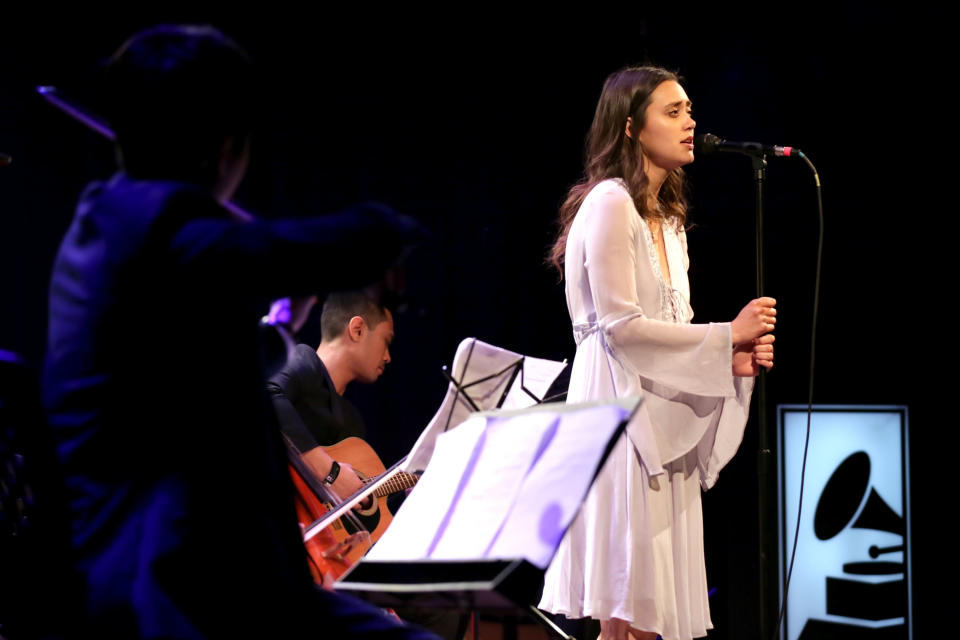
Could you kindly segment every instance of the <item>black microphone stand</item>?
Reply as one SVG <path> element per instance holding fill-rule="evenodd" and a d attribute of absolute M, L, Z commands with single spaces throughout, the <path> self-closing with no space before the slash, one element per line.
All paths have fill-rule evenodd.
<path fill-rule="evenodd" d="M 758 538 L 759 638 L 765 639 L 770 637 L 776 618 L 777 609 L 776 544 L 776 499 L 773 466 L 774 460 L 772 449 L 773 438 L 769 428 L 766 395 L 766 371 L 761 368 L 756 383 L 755 394 L 757 398 L 758 424 Z M 755 190 L 756 228 L 756 296 L 764 296 L 764 271 L 763 248 L 764 244 L 763 221 L 763 186 L 765 181 L 766 155 L 751 155 Z"/>

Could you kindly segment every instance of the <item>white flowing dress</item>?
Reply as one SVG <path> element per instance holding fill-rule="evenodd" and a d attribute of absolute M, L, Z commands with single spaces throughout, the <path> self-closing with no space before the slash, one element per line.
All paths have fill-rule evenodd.
<path fill-rule="evenodd" d="M 645 400 L 602 470 L 546 573 L 541 609 L 571 617 L 622 618 L 638 629 L 659 632 L 665 640 L 676 640 L 704 636 L 711 627 L 703 549 L 701 490 L 712 486 L 720 469 L 732 458 L 742 440 L 754 379 L 732 376 L 731 324 L 690 324 L 693 314 L 689 301 L 688 262 L 685 232 L 668 223 L 661 225 L 672 284 L 663 277 L 650 231 L 620 180 L 607 180 L 596 185 L 587 195 L 574 220 L 568 236 L 565 259 L 566 298 L 577 345 L 567 400 L 571 403 L 641 394 Z"/>

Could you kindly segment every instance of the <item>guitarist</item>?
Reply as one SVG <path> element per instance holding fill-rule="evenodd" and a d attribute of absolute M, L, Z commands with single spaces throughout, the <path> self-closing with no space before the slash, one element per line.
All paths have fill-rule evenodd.
<path fill-rule="evenodd" d="M 389 349 L 394 336 L 394 327 L 391 311 L 363 291 L 331 293 L 324 302 L 321 318 L 321 343 L 316 350 L 306 344 L 299 344 L 282 370 L 270 378 L 267 386 L 283 431 L 299 450 L 312 470 L 340 497 L 345 497 L 362 488 L 362 482 L 349 463 L 332 459 L 321 447 L 331 445 L 351 436 L 364 437 L 366 429 L 359 412 L 343 395 L 347 385 L 356 380 L 363 383 L 375 382 L 391 359 Z"/>
<path fill-rule="evenodd" d="M 392 313 L 380 302 L 362 291 L 331 293 L 324 302 L 321 315 L 321 343 L 316 350 L 306 344 L 298 344 L 283 369 L 270 378 L 267 386 L 283 431 L 299 450 L 310 467 L 340 497 L 349 496 L 362 487 L 362 482 L 349 463 L 332 459 L 322 448 L 351 436 L 364 437 L 366 430 L 359 412 L 342 394 L 352 381 L 374 383 L 391 360 L 389 348 L 394 336 Z M 463 638 L 466 621 L 458 613 L 405 607 L 396 611 L 404 619 L 419 624 L 449 640 Z"/>

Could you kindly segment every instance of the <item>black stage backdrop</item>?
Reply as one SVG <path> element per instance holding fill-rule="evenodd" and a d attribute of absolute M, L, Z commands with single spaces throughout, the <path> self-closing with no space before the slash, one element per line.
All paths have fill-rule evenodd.
<path fill-rule="evenodd" d="M 420 16 L 332 12 L 308 18 L 278 4 L 257 15 L 175 10 L 102 21 L 86 15 L 47 20 L 5 20 L 0 27 L 6 56 L 0 67 L 0 151 L 13 155 L 13 165 L 0 168 L 0 348 L 22 352 L 39 371 L 44 345 L 47 282 L 54 254 L 84 183 L 114 171 L 111 146 L 50 107 L 31 91 L 36 84 L 54 84 L 83 99 L 93 68 L 135 30 L 159 22 L 209 22 L 223 29 L 250 51 L 262 72 L 264 107 L 250 171 L 237 200 L 263 216 L 299 216 L 370 199 L 386 202 L 429 225 L 436 237 L 408 260 L 408 300 L 397 312 L 393 362 L 376 386 L 348 390 L 369 420 L 372 443 L 388 464 L 406 452 L 435 409 L 446 387 L 440 373 L 462 338 L 471 336 L 532 355 L 571 360 L 574 352 L 561 284 L 544 263 L 558 206 L 581 170 L 583 140 L 605 75 L 624 65 L 649 61 L 680 71 L 693 102 L 698 133 L 799 146 L 814 160 L 822 177 L 827 224 L 815 402 L 824 403 L 906 404 L 910 409 L 916 632 L 939 628 L 929 596 L 941 553 L 931 541 L 940 511 L 927 490 L 938 413 L 929 378 L 936 375 L 936 341 L 919 317 L 940 306 L 922 285 L 932 279 L 926 228 L 924 149 L 944 136 L 944 123 L 937 120 L 939 92 L 928 92 L 903 53 L 910 34 L 899 11 L 835 3 L 824 26 L 797 9 L 781 18 L 660 17 L 614 12 L 545 23 L 475 5 Z M 769 378 L 770 406 L 806 402 L 816 231 L 816 202 L 811 174 L 800 160 L 774 159 L 767 173 L 767 291 L 778 299 L 777 366 Z M 699 322 L 730 320 L 754 294 L 753 201 L 750 162 L 742 157 L 711 157 L 689 166 L 692 202 L 690 244 L 693 305 Z M 756 431 L 749 428 L 743 447 L 704 501 L 715 638 L 755 637 Z M 150 359 L 151 335 L 137 347 Z M 308 340 L 318 339 L 315 325 L 307 327 Z"/>

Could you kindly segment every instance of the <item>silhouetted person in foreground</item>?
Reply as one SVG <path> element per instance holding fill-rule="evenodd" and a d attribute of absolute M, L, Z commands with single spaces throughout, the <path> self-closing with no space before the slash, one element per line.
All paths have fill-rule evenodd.
<path fill-rule="evenodd" d="M 138 33 L 117 52 L 105 71 L 105 114 L 116 133 L 121 171 L 108 181 L 87 187 L 57 256 L 51 283 L 49 341 L 44 384 L 45 402 L 66 479 L 74 566 L 82 584 L 80 619 L 68 623 L 76 636 L 189 638 L 226 636 L 415 638 L 430 635 L 395 622 L 370 605 L 313 587 L 294 513 L 285 452 L 261 376 L 257 344 L 258 313 L 270 299 L 336 288 L 355 288 L 376 280 L 418 232 L 414 223 L 378 209 L 366 208 L 339 215 L 288 221 L 241 221 L 225 207 L 246 172 L 254 95 L 248 57 L 219 31 L 208 27 L 158 27 Z M 364 261 L 350 260 L 362 244 Z"/>

